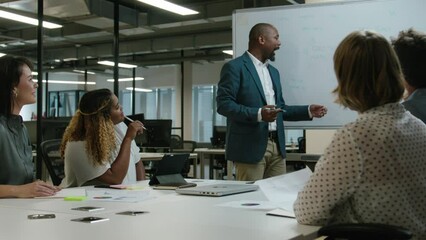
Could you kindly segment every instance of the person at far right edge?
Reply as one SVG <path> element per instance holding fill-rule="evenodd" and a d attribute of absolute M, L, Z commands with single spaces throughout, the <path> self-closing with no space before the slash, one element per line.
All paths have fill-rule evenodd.
<path fill-rule="evenodd" d="M 334 92 L 337 96 L 337 103 L 359 113 L 355 121 L 347 124 L 337 131 L 321 159 L 316 164 L 314 172 L 298 196 L 294 204 L 294 211 L 297 221 L 302 224 L 315 225 L 324 225 L 342 223 L 374 223 L 394 225 L 409 229 L 413 234 L 413 239 L 426 239 L 426 125 L 404 108 L 400 102 L 404 92 L 403 74 L 396 54 L 389 42 L 380 34 L 370 31 L 356 31 L 349 34 L 338 46 L 334 54 L 334 68 L 338 84 Z"/>
<path fill-rule="evenodd" d="M 392 41 L 393 46 L 399 58 L 405 78 L 405 85 L 407 97 L 403 103 L 404 107 L 414 115 L 426 123 L 426 34 L 410 28 L 406 31 L 401 31 L 396 39 Z"/>
<path fill-rule="evenodd" d="M 266 23 L 259 23 L 252 27 L 249 34 L 249 43 L 248 50 L 241 56 L 225 64 L 221 71 L 217 94 L 217 112 L 227 118 L 226 158 L 234 162 L 237 180 L 254 181 L 283 174 L 286 172 L 285 155 L 285 149 L 284 120 L 289 121 L 310 120 L 314 117 L 323 117 L 327 111 L 326 107 L 319 105 L 290 106 L 285 104 L 282 94 L 279 71 L 270 64 L 268 60 L 275 61 L 275 52 L 281 45 L 277 29 L 273 25 Z"/>

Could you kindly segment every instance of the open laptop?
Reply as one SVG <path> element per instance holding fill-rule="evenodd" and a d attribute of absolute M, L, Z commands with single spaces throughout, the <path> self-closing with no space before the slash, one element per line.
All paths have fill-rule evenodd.
<path fill-rule="evenodd" d="M 216 183 L 218 184 L 213 184 L 209 185 L 201 186 L 186 188 L 177 188 L 175 191 L 180 194 L 194 195 L 207 196 L 212 196 L 217 197 L 247 192 L 254 191 L 258 189 L 258 185 L 241 183 L 242 184 L 236 184 Z"/>
<path fill-rule="evenodd" d="M 165 154 L 155 167 L 155 171 L 152 177 L 149 182 L 149 185 L 156 189 L 175 189 L 178 187 L 192 187 L 197 185 L 194 183 L 190 183 L 186 182 L 181 173 L 184 166 L 190 155 L 186 153 L 172 154 Z"/>

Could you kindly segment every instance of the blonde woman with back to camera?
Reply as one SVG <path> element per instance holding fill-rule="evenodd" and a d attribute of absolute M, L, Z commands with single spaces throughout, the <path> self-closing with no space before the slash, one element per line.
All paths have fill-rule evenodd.
<path fill-rule="evenodd" d="M 404 93 L 403 76 L 399 61 L 389 42 L 380 34 L 370 31 L 356 31 L 348 35 L 338 46 L 334 55 L 334 68 L 338 83 L 334 92 L 337 96 L 337 102 L 343 106 L 358 112 L 358 118 L 337 131 L 332 141 L 317 164 L 314 172 L 307 184 L 299 194 L 294 206 L 295 215 L 299 223 L 313 225 L 325 225 L 335 223 L 380 223 L 405 227 L 414 233 L 413 239 L 426 239 L 426 205 L 424 201 L 426 194 L 426 125 L 406 110 L 400 102 Z"/>

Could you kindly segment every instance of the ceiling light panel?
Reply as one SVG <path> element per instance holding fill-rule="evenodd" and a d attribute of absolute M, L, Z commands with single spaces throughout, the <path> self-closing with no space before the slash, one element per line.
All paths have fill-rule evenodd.
<path fill-rule="evenodd" d="M 140 88 L 135 88 L 134 90 L 138 92 L 151 92 L 154 90 L 150 89 Z M 133 89 L 132 87 L 127 87 L 126 90 L 130 90 L 133 91 Z"/>
<path fill-rule="evenodd" d="M 181 15 L 185 16 L 186 15 L 192 15 L 200 13 L 191 9 L 187 8 L 181 6 L 167 1 L 161 0 L 137 0 L 139 1 L 158 8 L 171 12 Z"/>
<path fill-rule="evenodd" d="M 138 65 L 128 64 L 122 63 L 118 63 L 118 67 L 125 68 L 136 68 L 137 66 Z M 103 65 L 111 66 L 115 66 L 115 63 L 111 61 L 99 61 L 96 63 Z"/>
<path fill-rule="evenodd" d="M 133 81 L 133 78 L 131 77 L 129 78 L 119 78 L 118 81 L 121 82 L 128 82 Z M 135 77 L 135 81 L 140 81 L 145 79 L 142 77 Z M 114 79 L 107 79 L 108 82 L 114 82 Z"/>
<path fill-rule="evenodd" d="M 28 24 L 38 26 L 38 19 L 28 17 L 13 13 L 11 13 L 6 11 L 0 10 L 0 17 L 3 18 Z M 61 25 L 45 21 L 43 21 L 42 26 L 45 28 L 51 29 L 60 28 L 63 26 Z"/>

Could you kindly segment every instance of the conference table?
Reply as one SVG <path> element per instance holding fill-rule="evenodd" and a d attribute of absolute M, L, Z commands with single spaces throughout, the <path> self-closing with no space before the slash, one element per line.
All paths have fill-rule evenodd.
<path fill-rule="evenodd" d="M 130 239 L 165 239 L 188 240 L 247 239 L 251 240 L 264 239 L 272 240 L 295 239 L 315 239 L 318 227 L 298 224 L 295 219 L 265 215 L 268 209 L 262 209 L 246 207 L 229 207 L 229 203 L 242 201 L 257 202 L 266 200 L 261 190 L 245 193 L 220 197 L 208 197 L 180 195 L 173 190 L 154 190 L 147 185 L 147 181 L 142 181 L 131 186 L 130 190 L 100 189 L 89 187 L 67 189 L 63 192 L 77 190 L 92 194 L 92 198 L 80 201 L 65 201 L 63 197 L 51 198 L 11 199 L 0 199 L 0 225 L 2 229 L 0 233 L 0 239 L 29 240 L 53 240 L 100 239 L 105 240 Z M 122 194 L 121 191 L 137 193 L 145 197 L 141 200 L 133 202 L 117 201 L 93 197 L 93 192 L 101 194 Z M 88 216 L 92 216 L 110 219 L 107 221 L 92 223 L 75 222 L 70 220 Z M 102 207 L 103 210 L 92 212 L 76 211 L 71 208 L 89 206 Z M 55 214 L 55 218 L 47 219 L 27 219 L 29 214 Z M 146 211 L 147 213 L 133 216 L 116 214 L 123 211 Z M 187 179 L 200 185 L 210 184 L 219 181 L 211 180 Z M 231 183 L 235 181 L 221 181 L 225 183 Z"/>

